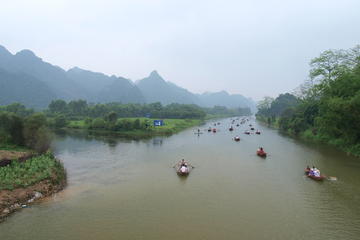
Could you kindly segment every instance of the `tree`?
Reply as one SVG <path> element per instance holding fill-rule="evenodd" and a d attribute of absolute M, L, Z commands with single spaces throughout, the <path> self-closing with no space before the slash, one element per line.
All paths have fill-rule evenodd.
<path fill-rule="evenodd" d="M 18 116 L 13 113 L 3 112 L 4 113 L 0 113 L 0 143 L 11 144 L 22 145 L 24 144 L 23 127 L 23 122 L 22 118 Z"/>
<path fill-rule="evenodd" d="M 320 56 L 315 58 L 311 60 L 310 65 L 311 69 L 310 70 L 310 77 L 313 81 L 319 78 L 320 83 L 323 82 L 327 83 L 336 78 L 337 74 L 342 70 L 342 66 L 344 65 L 344 60 L 346 59 L 346 55 L 344 51 L 342 50 L 327 50 L 320 54 Z"/>
<path fill-rule="evenodd" d="M 23 117 L 31 115 L 34 111 L 31 109 L 26 109 L 26 108 L 23 104 L 17 103 L 13 103 L 9 105 L 7 105 L 4 109 L 5 111 L 13 113 L 19 116 Z"/>
<path fill-rule="evenodd" d="M 62 100 L 58 99 L 60 100 L 55 100 L 51 101 L 51 102 L 48 107 L 50 112 L 53 113 L 64 113 L 62 114 L 66 113 L 67 109 L 67 103 L 63 100 Z"/>
<path fill-rule="evenodd" d="M 39 152 L 44 152 L 49 148 L 51 139 L 50 133 L 47 128 L 47 120 L 44 114 L 42 113 L 35 113 L 25 119 L 24 128 L 24 137 L 26 146 L 27 146 Z"/>
<path fill-rule="evenodd" d="M 116 112 L 112 111 L 110 112 L 106 115 L 105 120 L 109 122 L 110 123 L 115 123 L 117 120 L 117 116 Z"/>
<path fill-rule="evenodd" d="M 61 128 L 65 127 L 67 123 L 67 119 L 66 119 L 65 115 L 61 114 L 57 114 L 54 119 L 54 127 L 57 128 Z"/>
<path fill-rule="evenodd" d="M 141 128 L 141 124 L 139 119 L 136 119 L 133 123 L 133 128 L 136 129 L 140 129 Z"/>
<path fill-rule="evenodd" d="M 259 110 L 262 109 L 269 109 L 271 106 L 271 104 L 274 100 L 274 98 L 267 96 L 266 96 L 262 99 L 264 100 L 261 100 L 258 102 L 257 107 Z"/>
<path fill-rule="evenodd" d="M 69 102 L 68 107 L 70 111 L 71 114 L 75 116 L 84 116 L 86 112 L 87 108 L 87 102 L 84 100 L 74 100 Z"/>

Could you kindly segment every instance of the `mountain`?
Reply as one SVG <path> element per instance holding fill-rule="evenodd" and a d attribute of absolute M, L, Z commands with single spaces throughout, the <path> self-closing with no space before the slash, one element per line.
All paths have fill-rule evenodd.
<path fill-rule="evenodd" d="M 62 98 L 66 100 L 81 98 L 85 97 L 81 90 L 80 86 L 76 85 L 72 80 L 68 78 L 65 71 L 59 67 L 52 65 L 49 63 L 45 62 L 40 58 L 35 55 L 32 51 L 28 50 L 23 50 L 13 55 L 0 56 L 0 68 L 11 73 L 23 73 L 34 77 L 40 80 L 48 85 L 55 93 L 55 97 Z"/>
<path fill-rule="evenodd" d="M 196 104 L 205 107 L 212 107 L 216 105 L 221 106 L 225 106 L 231 108 L 244 107 L 242 108 L 248 107 L 252 110 L 255 110 L 255 104 L 252 100 L 245 97 L 239 94 L 230 94 L 225 91 L 218 92 L 212 93 L 194 94 L 185 89 L 178 86 L 170 82 L 165 81 L 158 73 L 157 71 L 153 71 L 148 77 L 141 80 L 137 81 L 137 85 L 143 94 L 147 103 L 157 102 L 161 102 L 163 104 L 177 103 Z"/>
<path fill-rule="evenodd" d="M 128 79 L 120 77 L 112 76 L 108 76 L 104 74 L 81 69 L 77 67 L 71 69 L 67 71 L 68 76 L 77 84 L 83 87 L 84 91 L 86 91 L 88 96 L 86 99 L 93 102 L 111 102 L 134 103 L 144 103 L 145 100 L 141 92 L 136 85 L 135 85 Z"/>
<path fill-rule="evenodd" d="M 147 103 L 160 102 L 163 104 L 179 103 L 190 104 L 199 104 L 199 99 L 192 93 L 187 90 L 169 82 L 167 82 L 159 75 L 157 71 L 153 71 L 148 77 L 140 80 L 136 84 L 141 91 L 144 96 Z"/>
<path fill-rule="evenodd" d="M 197 95 L 201 101 L 201 105 L 207 107 L 212 107 L 216 105 L 221 106 L 225 106 L 229 108 L 233 108 L 242 107 L 242 108 L 249 107 L 254 113 L 255 107 L 256 109 L 255 103 L 254 101 L 239 94 L 230 94 L 225 91 L 221 91 L 219 92 L 211 93 L 207 92 L 202 94 Z"/>
<path fill-rule="evenodd" d="M 19 102 L 24 104 L 28 107 L 33 108 L 43 108 L 47 107 L 49 102 L 54 99 L 55 93 L 43 82 L 29 75 L 22 73 L 10 73 L 0 68 L 0 105 L 7 105 L 15 102 Z"/>
<path fill-rule="evenodd" d="M 29 107 L 42 108 L 47 106 L 54 99 L 63 99 L 67 101 L 79 99 L 84 99 L 90 102 L 99 102 L 103 103 L 107 102 L 138 103 L 144 103 L 145 100 L 141 92 L 130 80 L 120 77 L 110 76 L 100 73 L 93 72 L 75 67 L 67 71 L 57 66 L 51 64 L 44 61 L 29 50 L 23 50 L 13 55 L 4 47 L 0 45 L 0 68 L 3 72 L 1 83 L 5 84 L 5 78 L 7 83 L 7 91 L 14 96 L 7 99 L 6 103 L 13 99 L 17 99 L 23 104 Z M 38 91 L 36 95 L 34 91 L 25 92 L 25 89 L 22 93 L 22 98 L 14 95 L 19 93 L 19 89 L 29 85 L 33 86 L 37 85 Z M 47 96 L 51 93 L 51 98 L 46 97 L 39 99 L 39 96 Z M 9 83 L 9 76 L 12 76 L 13 82 Z M 29 101 L 24 101 L 24 97 L 28 97 Z"/>
<path fill-rule="evenodd" d="M 125 103 L 147 103 L 160 102 L 165 105 L 173 103 L 194 104 L 202 106 L 211 107 L 217 105 L 229 107 L 250 107 L 254 110 L 255 106 L 253 101 L 238 94 L 231 95 L 224 91 L 215 93 L 194 94 L 185 89 L 165 80 L 155 71 L 151 72 L 149 76 L 134 83 L 128 79 L 121 77 L 104 75 L 105 74 L 82 69 L 75 67 L 67 71 L 57 66 L 51 64 L 44 61 L 29 50 L 23 50 L 13 55 L 4 47 L 0 45 L 0 105 L 8 104 L 17 101 L 29 107 L 40 108 L 45 108 L 53 99 L 62 99 L 67 101 L 81 99 L 96 103 L 118 102 Z"/>

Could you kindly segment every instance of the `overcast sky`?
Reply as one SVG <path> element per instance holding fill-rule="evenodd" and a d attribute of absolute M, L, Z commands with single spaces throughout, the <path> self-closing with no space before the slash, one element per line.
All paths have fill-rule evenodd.
<path fill-rule="evenodd" d="M 291 91 L 303 82 L 308 77 L 309 61 L 327 49 L 350 48 L 360 43 L 360 0 L 248 0 L 244 1 L 178 0 L 103 0 L 99 1 L 83 0 L 10 0 L 1 2 L 0 11 L 0 43 L 13 53 L 28 48 L 44 60 L 67 69 L 75 66 L 112 75 L 122 76 L 134 80 L 146 77 L 155 68 L 165 79 L 196 93 L 225 90 L 231 93 L 239 93 L 257 100 L 266 95 L 275 97 L 280 93 Z"/>

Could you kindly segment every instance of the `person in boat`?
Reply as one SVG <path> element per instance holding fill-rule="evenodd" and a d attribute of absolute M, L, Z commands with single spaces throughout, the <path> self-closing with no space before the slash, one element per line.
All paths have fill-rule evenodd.
<path fill-rule="evenodd" d="M 307 167 L 305 169 L 306 172 L 309 173 L 310 173 L 310 168 L 308 164 Z"/>
<path fill-rule="evenodd" d="M 313 172 L 313 176 L 318 177 L 320 177 L 321 176 L 320 171 L 320 170 L 315 167 L 314 166 Z"/>
<path fill-rule="evenodd" d="M 183 159 L 182 159 L 179 164 L 181 168 L 182 167 L 187 167 L 187 162 Z"/>
<path fill-rule="evenodd" d="M 264 153 L 264 151 L 262 147 L 259 147 L 258 152 L 262 154 Z"/>

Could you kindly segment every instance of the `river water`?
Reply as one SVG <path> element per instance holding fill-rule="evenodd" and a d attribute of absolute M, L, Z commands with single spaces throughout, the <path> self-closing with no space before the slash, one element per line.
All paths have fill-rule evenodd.
<path fill-rule="evenodd" d="M 169 239 L 297 239 L 360 239 L 360 160 L 346 155 L 330 147 L 305 143 L 282 135 L 273 130 L 252 121 L 235 128 L 234 132 L 229 132 L 230 119 L 222 119 L 217 133 L 208 133 L 206 129 L 211 122 L 199 127 L 204 133 L 198 135 L 194 133 L 198 128 L 189 129 L 169 137 L 156 137 L 151 139 L 138 141 L 105 137 L 94 137 L 83 134 L 58 135 L 54 143 L 55 155 L 63 161 L 68 173 L 68 188 L 47 201 L 32 206 L 14 214 L 0 225 L 0 240 L 19 240 L 30 239 L 43 240 L 142 239 L 156 240 Z M 316 182 L 303 176 L 303 170 L 306 165 L 316 165 L 326 176 L 337 176 L 337 181 Z M 181 158 L 185 158 L 195 167 L 187 178 L 177 176 L 172 166 Z M 250 122 L 261 131 L 261 135 L 243 135 Z M 265 160 L 254 154 L 260 145 L 270 154 Z M 241 142 L 236 142 L 231 139 L 238 134 L 241 138 Z"/>

